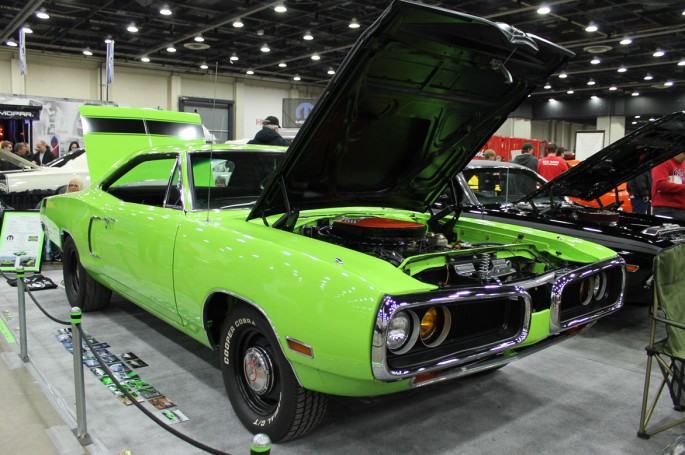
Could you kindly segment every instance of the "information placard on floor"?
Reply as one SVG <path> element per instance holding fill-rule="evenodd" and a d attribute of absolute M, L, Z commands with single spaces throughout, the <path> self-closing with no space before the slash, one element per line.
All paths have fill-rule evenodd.
<path fill-rule="evenodd" d="M 39 212 L 17 212 L 5 211 L 2 222 L 2 228 L 0 234 L 0 270 L 15 272 L 20 265 L 27 272 L 39 272 L 44 238 L 44 233 L 41 225 Z"/>

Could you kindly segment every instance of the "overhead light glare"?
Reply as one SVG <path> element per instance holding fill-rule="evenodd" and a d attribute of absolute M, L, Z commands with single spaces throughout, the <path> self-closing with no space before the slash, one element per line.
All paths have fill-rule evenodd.
<path fill-rule="evenodd" d="M 271 51 L 267 43 L 263 43 L 260 49 L 261 52 L 267 53 Z"/>
<path fill-rule="evenodd" d="M 360 25 L 356 18 L 352 18 L 352 19 L 348 26 L 349 28 L 354 29 L 360 28 Z"/>
<path fill-rule="evenodd" d="M 674 85 L 674 82 L 672 81 L 666 81 L 664 84 L 664 86 L 669 87 Z"/>
<path fill-rule="evenodd" d="M 279 13 L 283 13 L 287 12 L 287 9 L 283 2 L 279 2 L 281 3 L 277 3 L 274 7 L 274 11 L 275 11 Z"/>
<path fill-rule="evenodd" d="M 142 56 L 140 60 L 145 63 L 149 63 L 150 62 L 150 58 L 146 56 Z"/>
<path fill-rule="evenodd" d="M 244 27 L 244 23 L 242 22 L 241 18 L 237 18 L 232 24 L 234 28 L 240 28 Z"/>
<path fill-rule="evenodd" d="M 135 23 L 131 22 L 127 27 L 127 31 L 131 32 L 132 33 L 137 33 L 139 30 L 135 24 Z"/>
<path fill-rule="evenodd" d="M 616 91 L 617 89 L 617 87 L 616 86 L 612 86 L 608 89 L 611 91 Z"/>
<path fill-rule="evenodd" d="M 594 65 L 596 65 L 600 63 L 601 61 L 598 57 L 594 57 L 591 61 L 590 63 Z"/>
<path fill-rule="evenodd" d="M 85 55 L 88 56 L 92 56 L 93 54 L 89 47 L 87 47 L 81 52 Z"/>
<path fill-rule="evenodd" d="M 310 41 L 314 39 L 313 36 L 310 31 L 307 31 L 303 37 L 304 40 Z"/>
<path fill-rule="evenodd" d="M 50 18 L 50 17 L 45 8 L 40 8 L 35 14 L 39 19 L 46 20 Z"/>
<path fill-rule="evenodd" d="M 246 72 L 247 75 L 254 75 L 255 73 L 252 69 L 248 69 Z"/>
<path fill-rule="evenodd" d="M 590 32 L 594 32 L 598 31 L 598 27 L 596 24 L 592 23 L 585 28 L 585 31 Z"/>
<path fill-rule="evenodd" d="M 176 49 L 173 44 L 171 45 L 170 46 L 166 48 L 167 52 L 171 53 L 175 53 L 176 51 Z"/>
<path fill-rule="evenodd" d="M 283 62 L 281 62 L 277 65 L 282 68 L 283 68 L 287 67 L 287 63 L 282 61 Z"/>
<path fill-rule="evenodd" d="M 300 81 L 301 79 L 301 78 L 297 73 L 293 78 L 294 81 Z"/>
<path fill-rule="evenodd" d="M 627 70 L 627 68 L 622 66 L 617 69 L 617 72 L 622 73 L 626 72 Z"/>
<path fill-rule="evenodd" d="M 207 64 L 203 62 L 200 66 L 201 69 L 206 70 L 209 68 Z"/>
<path fill-rule="evenodd" d="M 628 37 L 624 37 L 619 43 L 622 45 L 628 45 L 632 43 L 632 39 Z"/>
<path fill-rule="evenodd" d="M 642 116 L 639 115 L 635 115 L 634 118 L 638 119 Z"/>
<path fill-rule="evenodd" d="M 167 16 L 172 15 L 172 12 L 169 7 L 168 4 L 164 4 L 160 10 L 160 14 L 163 15 Z"/>
<path fill-rule="evenodd" d="M 235 52 L 233 52 L 229 59 L 232 62 L 238 61 L 239 59 L 239 58 Z"/>
<path fill-rule="evenodd" d="M 662 50 L 657 50 L 653 53 L 653 57 L 661 57 L 665 55 L 665 52 Z"/>
<path fill-rule="evenodd" d="M 599 98 L 599 97 L 595 95 L 592 95 L 590 98 L 594 100 L 600 99 Z"/>
<path fill-rule="evenodd" d="M 108 35 L 104 40 L 105 43 L 107 44 L 112 43 L 114 42 L 111 36 L 112 35 Z"/>
<path fill-rule="evenodd" d="M 640 95 L 641 94 L 637 91 L 633 91 L 635 92 L 631 93 L 631 96 L 636 97 Z"/>
<path fill-rule="evenodd" d="M 567 91 L 567 94 L 573 94 L 575 93 L 574 90 L 570 89 Z"/>
<path fill-rule="evenodd" d="M 544 87 L 544 89 L 548 89 L 548 90 L 552 88 L 551 84 L 550 83 L 546 83 Z"/>
<path fill-rule="evenodd" d="M 567 78 L 567 74 L 562 72 L 563 73 L 561 73 L 557 76 L 561 79 L 563 79 Z"/>
<path fill-rule="evenodd" d="M 315 53 L 312 56 L 311 54 L 311 59 L 315 61 L 321 60 L 319 59 L 321 58 L 319 54 Z"/>
<path fill-rule="evenodd" d="M 17 42 L 12 39 L 9 39 L 4 43 L 8 46 L 12 47 L 16 47 L 18 46 Z"/>
<path fill-rule="evenodd" d="M 33 32 L 33 30 L 27 25 L 25 25 L 20 29 L 23 30 L 25 34 L 32 34 Z"/>
<path fill-rule="evenodd" d="M 335 70 L 331 67 L 329 67 L 327 71 L 328 76 L 329 75 L 333 75 L 335 74 Z"/>
<path fill-rule="evenodd" d="M 542 15 L 550 13 L 551 10 L 548 6 L 544 5 L 540 7 L 539 7 L 537 11 L 538 14 Z"/>
<path fill-rule="evenodd" d="M 644 76 L 644 80 L 647 80 L 648 81 L 653 79 L 653 76 L 650 74 L 648 74 Z"/>
<path fill-rule="evenodd" d="M 592 86 L 596 84 L 596 83 L 593 79 L 589 79 L 591 80 L 588 80 L 587 84 L 588 86 Z"/>
<path fill-rule="evenodd" d="M 685 58 L 684 60 L 680 60 L 677 65 L 680 66 L 685 66 Z"/>
<path fill-rule="evenodd" d="M 194 37 L 194 41 L 199 42 L 204 42 L 205 40 L 203 36 L 202 35 L 198 35 Z"/>

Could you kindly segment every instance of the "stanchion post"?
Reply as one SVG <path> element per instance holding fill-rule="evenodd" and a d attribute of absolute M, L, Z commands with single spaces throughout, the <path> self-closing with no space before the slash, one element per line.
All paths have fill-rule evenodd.
<path fill-rule="evenodd" d="M 260 433 L 253 436 L 250 452 L 250 455 L 270 455 L 271 451 L 271 441 L 268 435 Z"/>
<path fill-rule="evenodd" d="M 71 325 L 75 389 L 77 423 L 76 436 L 82 440 L 87 438 L 86 409 L 83 364 L 83 352 L 81 335 L 79 330 L 81 323 L 81 317 L 82 313 L 80 308 L 76 307 L 71 307 Z"/>
<path fill-rule="evenodd" d="M 20 332 L 20 357 L 23 362 L 29 362 L 30 360 L 28 356 L 27 341 L 26 312 L 25 299 L 24 272 L 24 268 L 18 265 L 16 274 L 18 294 L 18 308 Z"/>

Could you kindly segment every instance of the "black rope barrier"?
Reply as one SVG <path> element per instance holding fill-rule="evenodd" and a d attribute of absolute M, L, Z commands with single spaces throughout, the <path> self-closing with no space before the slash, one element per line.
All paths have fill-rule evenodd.
<path fill-rule="evenodd" d="M 113 381 L 119 390 L 121 390 L 125 397 L 131 401 L 137 408 L 158 425 L 168 432 L 188 443 L 206 452 L 217 455 L 232 455 L 231 453 L 218 450 L 193 439 L 166 424 L 155 416 L 151 411 L 147 409 L 124 387 L 122 385 L 94 348 L 92 343 L 84 333 L 80 323 L 75 324 L 78 330 L 82 340 L 84 340 L 98 362 L 105 370 L 108 375 Z M 64 325 L 71 325 L 72 322 L 62 321 L 51 315 L 40 305 L 30 290 L 25 287 L 26 292 L 43 314 L 56 323 Z M 24 284 L 23 277 L 17 276 L 17 281 L 21 279 Z M 7 278 L 4 273 L 0 272 L 3 277 Z"/>

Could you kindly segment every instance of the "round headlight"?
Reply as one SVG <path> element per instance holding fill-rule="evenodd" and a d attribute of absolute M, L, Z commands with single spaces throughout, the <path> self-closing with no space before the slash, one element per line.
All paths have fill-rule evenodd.
<path fill-rule="evenodd" d="M 447 307 L 430 307 L 421 320 L 419 333 L 422 343 L 427 347 L 435 347 L 439 345 L 445 340 L 451 329 L 451 313 Z"/>
<path fill-rule="evenodd" d="M 593 298 L 596 300 L 602 299 L 605 295 L 607 288 L 607 281 L 606 272 L 602 272 L 601 274 L 596 276 L 595 279 L 593 294 Z"/>
<path fill-rule="evenodd" d="M 401 348 L 406 343 L 410 336 L 411 330 L 411 317 L 405 312 L 400 312 L 393 317 L 388 324 L 386 345 L 391 351 L 395 351 Z"/>
<path fill-rule="evenodd" d="M 420 335 L 421 339 L 425 341 L 430 338 L 435 334 L 438 322 L 438 311 L 435 307 L 431 307 L 424 315 L 420 323 Z"/>

